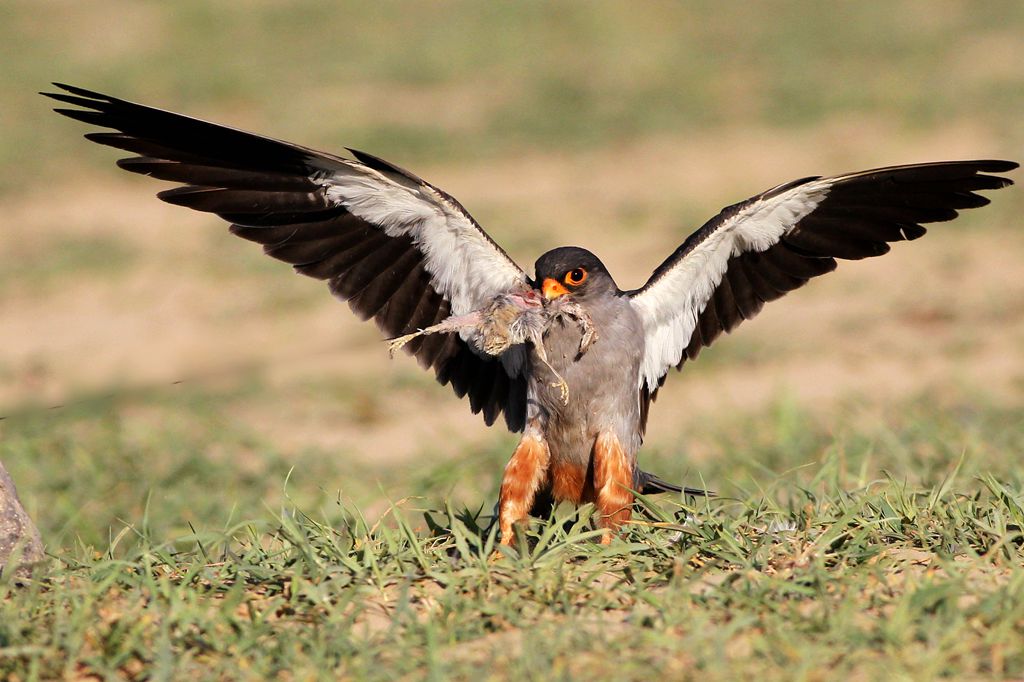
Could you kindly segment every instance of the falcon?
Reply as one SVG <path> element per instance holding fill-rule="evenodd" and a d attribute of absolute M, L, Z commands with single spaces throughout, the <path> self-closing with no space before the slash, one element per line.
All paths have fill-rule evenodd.
<path fill-rule="evenodd" d="M 836 268 L 838 259 L 854 260 L 886 254 L 890 243 L 924 236 L 923 224 L 952 220 L 960 210 L 989 204 L 977 191 L 1004 188 L 1013 183 L 1002 175 L 1019 164 L 1001 160 L 948 161 L 888 167 L 828 177 L 812 176 L 782 184 L 722 210 L 685 240 L 637 290 L 622 290 L 597 255 L 573 245 L 555 248 L 537 258 L 533 276 L 516 264 L 455 198 L 421 178 L 371 154 L 349 149 L 350 157 L 331 154 L 66 85 L 53 84 L 64 92 L 40 94 L 76 108 L 55 108 L 59 114 L 108 130 L 85 134 L 86 139 L 135 154 L 117 162 L 122 169 L 179 184 L 157 195 L 169 203 L 219 215 L 239 237 L 262 244 L 267 255 L 290 264 L 299 273 L 326 281 L 332 294 L 401 345 L 490 425 L 500 418 L 521 437 L 504 471 L 497 507 L 501 543 L 512 544 L 516 526 L 560 502 L 594 503 L 605 543 L 631 516 L 635 491 L 681 490 L 638 468 L 637 460 L 651 404 L 669 374 L 773 300 Z"/>

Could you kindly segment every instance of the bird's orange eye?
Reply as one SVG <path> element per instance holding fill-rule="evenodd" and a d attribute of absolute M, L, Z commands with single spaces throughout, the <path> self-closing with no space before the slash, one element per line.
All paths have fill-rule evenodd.
<path fill-rule="evenodd" d="M 564 281 L 568 284 L 576 286 L 581 284 L 587 279 L 587 271 L 582 268 L 577 268 L 568 272 L 565 276 Z"/>

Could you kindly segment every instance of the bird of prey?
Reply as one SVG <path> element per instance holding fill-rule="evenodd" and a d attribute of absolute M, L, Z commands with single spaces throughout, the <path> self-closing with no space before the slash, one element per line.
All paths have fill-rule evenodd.
<path fill-rule="evenodd" d="M 922 224 L 952 220 L 961 209 L 984 206 L 989 200 L 975 192 L 1006 187 L 1012 182 L 1001 175 L 1019 164 L 1000 160 L 950 161 L 888 167 L 828 177 L 812 176 L 785 183 L 726 208 L 685 239 L 639 289 L 622 291 L 596 254 L 568 245 L 540 255 L 532 276 L 513 261 L 456 199 L 419 177 L 373 155 L 350 149 L 350 159 L 70 86 L 54 84 L 64 92 L 42 94 L 74 107 L 55 109 L 65 116 L 108 130 L 85 135 L 90 140 L 135 154 L 118 162 L 122 169 L 180 184 L 157 195 L 166 202 L 216 214 L 230 223 L 232 233 L 263 245 L 264 251 L 302 274 L 327 281 L 330 291 L 363 319 L 372 318 L 388 337 L 413 335 L 403 347 L 491 424 L 500 417 L 521 438 L 505 469 L 497 505 L 502 544 L 511 544 L 516 525 L 562 501 L 595 504 L 605 543 L 630 518 L 635 492 L 673 488 L 637 467 L 650 405 L 668 374 L 775 299 L 836 268 L 838 259 L 861 259 L 887 253 L 890 242 L 917 239 L 926 233 Z M 548 313 L 538 329 L 494 340 L 481 331 L 479 314 L 512 310 L 509 320 L 555 308 L 566 301 L 580 314 Z M 451 319 L 461 320 L 435 334 L 415 334 Z"/>

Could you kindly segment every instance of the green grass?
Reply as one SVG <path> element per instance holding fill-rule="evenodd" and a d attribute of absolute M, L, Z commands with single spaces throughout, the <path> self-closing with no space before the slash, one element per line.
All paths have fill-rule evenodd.
<path fill-rule="evenodd" d="M 495 538 L 484 531 L 508 441 L 497 433 L 489 451 L 397 468 L 352 463 L 327 452 L 277 453 L 223 415 L 232 402 L 247 397 L 242 392 L 133 395 L 130 410 L 116 399 L 96 400 L 72 411 L 13 415 L 4 424 L 0 456 L 20 483 L 51 547 L 50 570 L 28 586 L 0 586 L 0 673 L 18 680 L 88 675 L 169 678 L 349 677 L 359 679 L 647 679 L 652 677 L 726 679 L 756 674 L 765 679 L 1011 677 L 1024 675 L 1024 482 L 1015 463 L 1024 449 L 1020 410 L 915 401 L 856 429 L 783 402 L 760 415 L 726 418 L 694 436 L 712 445 L 714 458 L 689 465 L 688 483 L 704 480 L 721 495 L 708 501 L 644 500 L 647 518 L 606 549 L 595 542 L 585 509 L 580 517 L 562 507 L 555 522 L 535 521 L 529 544 L 489 562 Z M 378 518 L 366 518 L 355 500 L 383 499 L 386 489 L 402 490 Z M 651 452 L 643 462 L 666 476 L 683 464 L 676 454 Z M 140 428 L 143 406 L 158 427 Z"/>
<path fill-rule="evenodd" d="M 0 452 L 48 546 L 47 568 L 25 585 L 0 574 L 0 679 L 617 679 L 668 680 L 995 679 L 1024 677 L 1024 474 L 1024 409 L 950 385 L 957 397 L 905 396 L 889 404 L 853 397 L 810 409 L 783 395 L 751 412 L 682 412 L 681 425 L 642 452 L 642 465 L 668 479 L 716 489 L 714 500 L 645 499 L 639 521 L 609 547 L 596 544 L 587 509 L 534 522 L 528 542 L 494 562 L 488 515 L 515 437 L 495 429 L 483 448 L 429 444 L 403 462 L 377 462 L 371 453 L 304 445 L 287 450 L 259 430 L 260 415 L 327 404 L 312 429 L 379 425 L 393 395 L 428 407 L 451 396 L 424 374 L 402 373 L 370 388 L 340 371 L 269 384 L 270 368 L 242 366 L 177 386 L 106 390 L 70 398 L 65 409 L 43 409 L 27 387 L 0 416 Z M 0 2 L 0 95 L 5 133 L 0 139 L 0 197 L 30 228 L 11 226 L 0 262 L 0 298 L 29 298 L 43 312 L 60 291 L 133 272 L 151 261 L 147 243 L 95 235 L 111 209 L 83 207 L 84 232 L 44 225 L 46 210 L 82 192 L 103 195 L 120 175 L 111 152 L 80 140 L 87 127 L 59 118 L 36 92 L 57 79 L 327 149 L 362 148 L 423 172 L 476 164 L 576 157 L 683 141 L 732 140 L 725 158 L 765 133 L 834 149 L 836 162 L 865 148 L 879 163 L 922 160 L 892 157 L 887 145 L 904 135 L 930 140 L 937 159 L 961 136 L 1009 159 L 1024 143 L 1023 4 L 1014 0 L 835 4 L 810 0 L 769 3 L 482 3 L 207 3 L 200 0 L 54 3 Z M 461 197 L 511 252 L 537 254 L 559 242 L 552 230 L 665 231 L 667 249 L 720 206 L 764 188 L 717 167 L 720 178 L 695 202 L 693 189 L 589 210 L 587 191 L 542 200 Z M 325 297 L 322 285 L 297 278 L 212 224 L 210 240 L 184 257 L 161 247 L 156 269 L 212 289 L 238 286 L 262 293 L 215 314 L 233 319 L 306 310 Z M 758 368 L 781 350 L 742 332 L 687 366 L 685 375 L 711 386 L 723 368 Z M 1012 254 L 1022 194 L 1008 189 L 987 209 L 957 221 L 961 235 L 995 228 Z M 980 346 L 990 328 L 1012 329 L 1020 307 L 996 287 L 949 356 Z M 958 242 L 950 245 L 949 279 L 967 279 Z M 547 206 L 585 203 L 567 224 Z M 22 362 L 16 352 L 0 379 L 19 380 Z M 765 151 L 750 143 L 751 163 Z"/>
<path fill-rule="evenodd" d="M 442 5 L 289 2 L 239 6 L 185 0 L 173 4 L 155 2 L 70 4 L 58 14 L 36 12 L 32 3 L 13 1 L 0 10 L 0 99 L 5 102 L 5 127 L 19 131 L 0 140 L 0 188 L 20 188 L 63 172 L 75 128 L 46 113 L 50 104 L 34 94 L 53 80 L 61 80 L 334 149 L 352 145 L 409 164 L 502 156 L 529 150 L 605 148 L 665 132 L 699 136 L 724 127 L 810 127 L 842 115 L 885 120 L 910 129 L 926 129 L 964 120 L 986 125 L 1011 147 L 1023 143 L 1017 114 L 1024 105 L 1024 70 L 1014 64 L 1024 20 L 1024 6 L 1016 2 L 866 3 L 840 8 L 819 2 L 651 4 L 640 11 L 621 3 L 446 3 Z M 72 156 L 95 167 L 109 167 L 109 152 L 79 147 Z"/>
<path fill-rule="evenodd" d="M 89 237 L 65 236 L 48 240 L 44 243 L 28 245 L 15 244 L 0 262 L 0 296 L 11 296 L 30 292 L 34 295 L 51 293 L 65 285 L 68 277 L 85 276 L 109 277 L 125 271 L 132 263 L 136 254 L 132 248 L 121 240 L 98 236 Z"/>

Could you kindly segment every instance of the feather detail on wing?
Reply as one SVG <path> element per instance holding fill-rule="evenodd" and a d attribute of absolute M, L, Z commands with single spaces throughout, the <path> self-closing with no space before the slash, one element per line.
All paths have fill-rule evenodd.
<path fill-rule="evenodd" d="M 644 323 L 645 345 L 639 380 L 643 411 L 672 367 L 680 368 L 723 333 L 757 314 L 764 304 L 835 268 L 837 259 L 859 259 L 887 253 L 890 242 L 915 239 L 926 233 L 921 224 L 955 219 L 958 210 L 986 205 L 988 199 L 974 192 L 1012 185 L 1008 178 L 984 174 L 1010 171 L 1018 165 L 1010 161 L 981 160 L 928 163 L 877 169 L 828 178 L 812 177 L 788 183 L 726 208 L 688 238 L 653 274 L 643 288 L 628 292 Z"/>
<path fill-rule="evenodd" d="M 373 318 L 388 337 L 406 334 L 481 307 L 496 294 L 528 286 L 529 278 L 487 234 L 455 199 L 418 177 L 372 155 L 352 150 L 353 160 L 69 86 L 55 84 L 67 93 L 42 93 L 79 109 L 56 108 L 58 114 L 115 131 L 86 134 L 91 141 L 139 154 L 117 162 L 125 170 L 184 184 L 157 194 L 163 201 L 216 214 L 231 223 L 232 233 L 263 245 L 266 254 L 291 264 L 300 273 L 327 281 L 331 291 L 363 319 Z M 440 383 L 450 384 L 459 396 L 468 395 L 473 412 L 482 412 L 489 425 L 503 412 L 510 429 L 521 430 L 525 414 L 525 349 L 515 346 L 498 359 L 485 356 L 459 335 L 447 334 L 414 340 L 405 347 L 424 367 L 433 368 Z"/>

